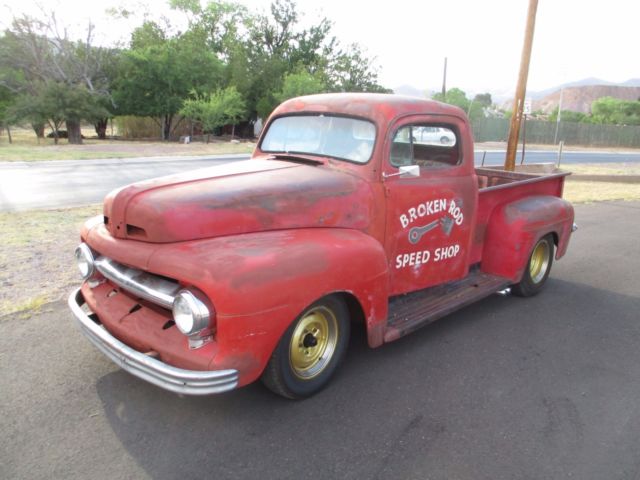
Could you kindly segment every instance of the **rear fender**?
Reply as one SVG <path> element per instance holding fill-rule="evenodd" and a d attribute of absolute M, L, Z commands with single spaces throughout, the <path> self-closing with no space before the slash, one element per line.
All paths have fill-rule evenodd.
<path fill-rule="evenodd" d="M 290 324 L 309 305 L 326 295 L 345 292 L 355 297 L 362 309 L 368 330 L 369 344 L 375 346 L 381 344 L 387 313 L 387 261 L 382 245 L 372 237 L 356 230 L 318 228 L 255 233 L 180 244 L 166 245 L 157 250 L 149 262 L 149 270 L 176 278 L 176 271 L 180 272 L 182 283 L 200 288 L 211 300 L 216 310 L 217 333 L 216 338 L 221 350 L 212 363 L 211 368 L 215 368 L 219 362 L 225 362 L 225 368 L 238 368 L 241 373 L 240 384 L 250 383 L 260 375 L 278 342 Z M 175 264 L 177 260 L 180 264 L 179 270 Z"/>
<path fill-rule="evenodd" d="M 571 233 L 574 217 L 574 211 L 572 205 L 562 198 L 551 196 L 530 196 L 525 198 L 496 207 L 489 221 L 484 243 L 481 267 L 483 271 L 508 278 L 515 282 L 520 281 L 534 245 L 539 239 L 550 233 L 554 234 L 557 244 L 556 259 L 560 258 L 566 253 Z"/>

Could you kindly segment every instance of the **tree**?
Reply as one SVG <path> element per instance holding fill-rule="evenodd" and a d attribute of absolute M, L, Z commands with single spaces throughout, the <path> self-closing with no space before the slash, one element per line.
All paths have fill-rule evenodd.
<path fill-rule="evenodd" d="M 225 89 L 220 89 L 213 93 L 206 96 L 198 94 L 194 92 L 194 98 L 185 100 L 184 104 L 180 111 L 180 114 L 200 124 L 205 132 L 210 132 L 218 128 L 228 124 L 234 125 L 244 118 L 246 114 L 246 106 L 244 101 L 238 91 L 233 87 L 229 87 Z"/>
<path fill-rule="evenodd" d="M 469 101 L 466 96 L 465 92 L 458 88 L 450 88 L 444 95 L 440 92 L 434 94 L 432 97 L 434 100 L 449 104 L 454 105 L 462 109 L 466 112 L 469 106 Z"/>
<path fill-rule="evenodd" d="M 84 119 L 92 119 L 104 117 L 109 114 L 99 103 L 94 95 L 83 85 L 70 86 L 63 83 L 50 81 L 43 84 L 36 95 L 23 94 L 17 98 L 12 108 L 14 118 L 23 119 L 36 123 L 42 121 L 48 123 L 54 134 L 55 142 L 58 143 L 58 132 L 62 124 L 66 122 L 69 138 L 69 143 L 76 144 L 81 144 L 80 131 L 80 122 Z"/>
<path fill-rule="evenodd" d="M 632 101 L 622 100 L 610 97 L 603 97 L 593 102 L 591 106 L 592 116 L 592 121 L 595 123 L 625 125 L 640 125 L 640 101 Z"/>
<path fill-rule="evenodd" d="M 480 94 L 480 102 L 476 102 L 476 100 L 469 100 L 466 96 L 465 92 L 458 88 L 451 88 L 444 96 L 441 92 L 435 93 L 431 99 L 459 107 L 465 112 L 471 121 L 484 117 L 484 104 L 487 100 L 486 95 L 488 95 L 490 101 L 490 94 Z"/>
<path fill-rule="evenodd" d="M 373 60 L 367 57 L 361 47 L 356 44 L 351 44 L 347 51 L 338 51 L 330 61 L 328 76 L 330 83 L 330 87 L 333 91 L 350 92 L 360 92 L 391 93 L 391 90 L 385 88 L 378 84 L 378 74 L 377 69 L 373 67 Z"/>
<path fill-rule="evenodd" d="M 487 108 L 491 107 L 492 103 L 492 98 L 490 93 L 485 93 L 483 94 L 476 94 L 474 98 L 473 97 L 473 102 L 478 104 L 482 106 L 483 108 Z"/>
<path fill-rule="evenodd" d="M 324 17 L 305 28 L 301 28 L 301 17 L 294 2 L 290 0 L 274 0 L 267 14 L 254 14 L 238 4 L 212 1 L 203 9 L 198 2 L 191 0 L 172 0 L 173 6 L 187 13 L 191 29 L 206 33 L 206 43 L 225 65 L 225 84 L 236 86 L 246 102 L 250 118 L 266 118 L 277 104 L 285 87 L 284 83 L 287 76 L 305 71 L 322 83 L 327 91 L 385 91 L 377 82 L 377 73 L 372 62 L 357 45 L 342 50 L 331 32 L 332 23 Z"/>
<path fill-rule="evenodd" d="M 10 110 L 15 100 L 15 98 L 7 88 L 0 86 L 0 132 L 4 128 L 7 132 L 9 143 L 12 143 L 12 140 L 10 127 L 12 123 L 10 119 Z"/>
<path fill-rule="evenodd" d="M 241 42 L 246 29 L 245 25 L 249 16 L 247 8 L 238 3 L 222 1 L 211 1 L 204 8 L 198 0 L 170 0 L 171 7 L 186 14 L 189 26 L 188 31 L 204 40 L 204 45 L 221 59 L 226 59 L 233 47 Z"/>
<path fill-rule="evenodd" d="M 587 115 L 581 112 L 577 112 L 569 110 L 563 110 L 560 116 L 560 120 L 564 122 L 583 123 L 589 123 L 590 119 Z M 560 108 L 556 107 L 549 116 L 548 120 L 552 122 L 558 122 L 558 112 Z"/>
<path fill-rule="evenodd" d="M 2 39 L 0 46 L 0 63 L 9 74 L 2 75 L 0 83 L 15 94 L 30 95 L 28 111 L 44 111 L 48 108 L 36 108 L 33 102 L 37 99 L 45 101 L 45 97 L 39 94 L 42 89 L 47 89 L 51 83 L 54 89 L 63 84 L 72 90 L 80 86 L 91 95 L 92 99 L 102 104 L 101 112 L 108 115 L 107 108 L 109 104 L 109 79 L 106 74 L 105 64 L 112 60 L 115 54 L 115 50 L 93 47 L 94 26 L 90 22 L 86 27 L 84 40 L 73 40 L 69 38 L 67 30 L 59 25 L 55 12 L 43 12 L 40 18 L 27 16 L 15 17 Z M 80 121 L 76 119 L 69 119 L 67 127 L 70 143 L 81 143 Z M 39 137 L 43 134 L 41 126 L 43 122 L 34 124 L 34 128 Z M 89 108 L 85 105 L 75 110 L 97 112 L 97 109 Z M 80 120 L 97 121 L 97 118 L 81 118 Z M 77 97 L 77 91 L 70 96 Z"/>
<path fill-rule="evenodd" d="M 220 86 L 222 78 L 223 65 L 211 52 L 203 48 L 201 43 L 193 36 L 180 36 L 151 44 L 140 42 L 139 29 L 133 35 L 137 48 L 124 52 L 119 68 L 119 74 L 114 83 L 114 99 L 117 107 L 116 112 L 121 115 L 133 115 L 154 117 L 161 128 L 163 140 L 168 140 L 172 131 L 174 117 L 180 110 L 185 100 L 192 91 L 201 94 Z M 143 29 L 149 29 L 148 25 L 143 25 Z"/>
<path fill-rule="evenodd" d="M 288 99 L 299 96 L 319 93 L 327 90 L 323 81 L 319 78 L 305 71 L 301 71 L 296 73 L 287 74 L 284 79 L 282 90 L 275 95 L 276 100 L 280 103 Z"/>

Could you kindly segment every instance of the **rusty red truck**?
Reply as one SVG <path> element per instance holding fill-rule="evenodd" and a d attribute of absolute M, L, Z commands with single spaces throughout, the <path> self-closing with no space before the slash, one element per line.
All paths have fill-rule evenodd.
<path fill-rule="evenodd" d="M 510 172 L 474 166 L 473 140 L 468 120 L 462 109 L 432 101 L 384 94 L 328 94 L 294 98 L 279 106 L 267 121 L 251 159 L 131 184 L 107 195 L 103 215 L 85 223 L 76 256 L 84 282 L 69 298 L 69 304 L 83 333 L 106 355 L 128 372 L 170 391 L 186 394 L 207 394 L 227 391 L 261 379 L 273 391 L 288 398 L 304 398 L 325 387 L 345 355 L 352 322 L 363 322 L 370 347 L 378 347 L 473 302 L 507 288 L 520 297 L 535 295 L 544 285 L 554 261 L 565 255 L 574 225 L 573 207 L 562 196 L 566 172 Z"/>

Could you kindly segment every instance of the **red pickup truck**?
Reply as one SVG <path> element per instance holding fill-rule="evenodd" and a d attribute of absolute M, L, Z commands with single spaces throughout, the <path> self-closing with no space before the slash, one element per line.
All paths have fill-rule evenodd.
<path fill-rule="evenodd" d="M 436 102 L 390 95 L 364 94 L 329 94 L 295 98 L 279 106 L 268 120 L 251 159 L 132 184 L 107 195 L 103 215 L 85 223 L 76 256 L 84 282 L 68 301 L 82 331 L 102 352 L 127 371 L 165 389 L 184 394 L 206 394 L 227 391 L 260 379 L 273 391 L 291 399 L 310 396 L 326 385 L 345 355 L 352 322 L 363 322 L 370 347 L 379 347 L 468 304 L 509 287 L 514 294 L 528 296 L 538 293 L 547 279 L 554 259 L 564 256 L 575 224 L 572 205 L 561 198 L 566 172 L 526 173 L 474 167 L 473 142 L 468 119 L 460 109 Z"/>

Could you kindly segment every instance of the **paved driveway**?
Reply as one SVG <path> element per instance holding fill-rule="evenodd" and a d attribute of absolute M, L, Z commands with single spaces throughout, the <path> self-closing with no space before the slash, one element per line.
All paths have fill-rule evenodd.
<path fill-rule="evenodd" d="M 247 154 L 230 155 L 175 157 L 160 157 L 34 162 L 0 162 L 0 211 L 18 211 L 45 208 L 70 207 L 102 202 L 105 195 L 114 189 L 135 182 L 147 179 L 249 158 Z M 582 151 L 564 152 L 562 164 L 571 171 L 569 164 L 588 163 L 640 163 L 640 153 L 622 152 Z M 526 156 L 526 163 L 557 163 L 557 153 L 552 151 L 529 151 Z M 501 150 L 486 151 L 485 165 L 503 165 L 505 152 Z M 475 154 L 475 163 L 481 165 L 484 151 L 478 150 Z M 519 155 L 516 161 L 520 162 Z"/>
<path fill-rule="evenodd" d="M 496 295 L 376 351 L 365 347 L 362 332 L 354 336 L 346 363 L 329 389 L 302 403 L 286 401 L 255 385 L 224 395 L 205 398 L 185 398 L 162 391 L 117 369 L 81 336 L 62 302 L 51 305 L 49 311 L 29 319 L 0 318 L 0 478 L 92 478 L 365 479 L 636 479 L 640 474 L 640 248 L 640 203 L 606 203 L 577 207 L 578 230 L 566 258 L 555 265 L 547 289 L 537 298 L 521 299 Z"/>

